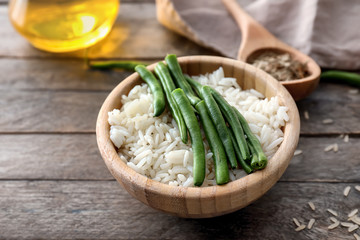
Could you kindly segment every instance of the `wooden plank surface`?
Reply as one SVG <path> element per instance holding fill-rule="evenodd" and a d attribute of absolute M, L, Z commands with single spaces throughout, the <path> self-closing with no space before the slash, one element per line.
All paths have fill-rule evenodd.
<path fill-rule="evenodd" d="M 156 9 L 154 3 L 126 3 L 121 4 L 119 14 L 113 29 L 105 39 L 90 48 L 88 54 L 89 58 L 122 58 L 129 59 L 140 58 L 145 59 L 162 58 L 168 53 L 172 53 L 180 55 L 187 55 L 208 54 L 213 55 L 217 53 L 200 47 L 194 43 L 168 30 L 159 24 L 156 19 Z M 0 20 L 1 24 L 0 33 L 2 37 L 0 47 L 0 57 L 46 57 L 83 58 L 85 54 L 85 50 L 81 50 L 71 53 L 57 54 L 53 54 L 41 51 L 34 48 L 14 30 L 9 20 L 6 6 L 0 6 Z"/>
<path fill-rule="evenodd" d="M 102 160 L 97 148 L 95 134 L 2 134 L 0 137 L 0 179 L 47 179 L 74 180 L 78 179 L 83 180 L 114 180 Z M 280 180 L 284 182 L 292 182 L 296 181 L 307 182 L 357 182 L 360 178 L 360 163 L 357 157 L 360 153 L 357 146 L 360 146 L 360 139 L 352 136 L 347 144 L 339 137 L 334 136 L 332 137 L 301 137 L 298 148 L 303 150 L 302 154 L 294 157 L 284 175 Z M 339 145 L 339 152 L 324 152 L 324 148 L 329 145 L 336 143 Z"/>
<path fill-rule="evenodd" d="M 350 89 L 356 89 L 345 85 L 322 83 L 311 96 L 299 102 L 298 105 L 299 112 L 303 118 L 301 122 L 301 133 L 316 134 L 321 133 L 325 134 L 338 133 L 349 133 L 360 134 L 360 93 L 352 94 L 349 93 Z M 330 124 L 323 124 L 323 120 L 331 118 L 334 122 Z M 304 120 L 304 111 L 308 111 L 310 118 L 309 120 Z"/>
<path fill-rule="evenodd" d="M 360 193 L 353 188 L 348 197 L 342 196 L 342 191 L 347 184 L 291 183 L 279 183 L 260 199 L 246 208 L 229 215 L 210 219 L 199 219 L 195 220 L 178 218 L 158 212 L 133 199 L 130 195 L 122 190 L 115 181 L 71 181 L 0 181 L 0 239 L 13 238 L 72 239 L 76 238 L 97 239 L 211 239 L 218 237 L 222 239 L 264 239 L 264 232 L 267 239 L 354 239 L 352 235 L 348 233 L 346 228 L 339 227 L 333 230 L 328 230 L 327 226 L 331 225 L 330 214 L 325 210 L 329 208 L 339 212 L 338 220 L 346 220 L 346 216 L 352 209 L 360 207 L 359 202 Z M 307 224 L 310 218 L 315 218 L 316 222 L 313 229 L 296 232 L 292 217 L 296 218 L 302 223 Z M 306 203 L 311 200 L 316 206 L 316 211 L 312 211 Z"/>
<path fill-rule="evenodd" d="M 12 90 L 68 90 L 91 91 L 110 91 L 119 83 L 124 79 L 131 74 L 131 72 L 121 71 L 101 71 L 88 69 L 83 61 L 66 59 L 68 60 L 61 60 L 53 59 L 50 61 L 45 61 L 37 59 L 18 59 L 0 58 L 0 91 L 3 90 L 7 91 Z"/>
<path fill-rule="evenodd" d="M 0 108 L 2 111 L 2 115 L 0 119 L 0 132 L 78 132 L 94 132 L 97 115 L 102 104 L 109 92 L 83 92 L 49 91 L 43 91 L 37 90 L 35 91 L 1 91 Z"/>
<path fill-rule="evenodd" d="M 104 163 L 100 155 L 97 147 L 95 134 L 34 134 L 9 134 L 11 135 L 2 134 L 0 137 L 0 179 L 48 179 L 85 180 L 114 180 Z"/>

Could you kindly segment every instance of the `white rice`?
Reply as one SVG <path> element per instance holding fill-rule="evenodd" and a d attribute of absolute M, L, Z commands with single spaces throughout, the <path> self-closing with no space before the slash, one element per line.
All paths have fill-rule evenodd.
<path fill-rule="evenodd" d="M 147 85 L 143 83 L 134 87 L 127 96 L 122 96 L 122 106 L 120 110 L 116 109 L 108 113 L 108 121 L 111 126 L 110 137 L 115 146 L 119 149 L 118 153 L 121 159 L 130 167 L 137 172 L 157 181 L 176 186 L 193 186 L 192 169 L 193 161 L 191 143 L 185 144 L 181 141 L 179 132 L 176 124 L 167 109 L 160 117 L 153 117 L 152 95 Z M 278 97 L 267 99 L 259 92 L 253 89 L 242 91 L 234 78 L 224 77 L 223 69 L 219 68 L 214 73 L 192 77 L 203 84 L 215 88 L 227 101 L 241 112 L 249 123 L 251 129 L 258 138 L 266 155 L 270 161 L 283 140 L 283 133 L 281 129 L 289 119 L 287 112 L 287 107 L 281 106 Z M 206 177 L 203 186 L 209 186 L 216 185 L 213 167 L 212 155 L 204 135 L 207 162 Z M 230 170 L 230 180 L 235 180 L 247 175 L 242 169 Z"/>

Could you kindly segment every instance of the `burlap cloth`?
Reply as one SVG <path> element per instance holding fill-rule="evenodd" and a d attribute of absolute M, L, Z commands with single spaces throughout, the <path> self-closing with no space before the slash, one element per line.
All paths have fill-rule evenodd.
<path fill-rule="evenodd" d="M 360 70 L 360 0 L 348 0 L 344 1 L 332 0 L 237 0 L 243 9 L 247 12 L 272 33 L 281 40 L 293 47 L 312 57 L 321 67 L 354 70 Z M 168 28 L 202 45 L 216 50 L 227 57 L 236 58 L 241 41 L 241 33 L 235 22 L 229 14 L 220 0 L 157 0 L 157 14 L 159 22 Z"/>

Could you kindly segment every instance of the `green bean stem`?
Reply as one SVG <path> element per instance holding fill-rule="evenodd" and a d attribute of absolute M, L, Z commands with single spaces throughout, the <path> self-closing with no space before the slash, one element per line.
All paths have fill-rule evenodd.
<path fill-rule="evenodd" d="M 193 91 L 193 90 L 190 85 L 185 79 L 180 66 L 177 59 L 176 55 L 172 54 L 170 54 L 166 56 L 165 60 L 176 84 L 179 88 L 183 89 L 183 90 L 193 106 L 195 106 L 201 99 L 198 98 Z"/>
<path fill-rule="evenodd" d="M 145 66 L 141 65 L 136 65 L 135 70 L 140 76 L 148 85 L 153 95 L 154 115 L 155 117 L 160 116 L 163 112 L 165 108 L 165 97 L 160 83 L 156 78 Z"/>
<path fill-rule="evenodd" d="M 187 127 L 189 131 L 193 152 L 193 177 L 195 186 L 201 186 L 204 180 L 205 176 L 205 151 L 201 132 L 199 123 L 191 105 L 189 100 L 182 89 L 178 88 L 173 91 L 172 94 L 177 105 L 180 106 L 180 110 L 185 121 Z"/>
<path fill-rule="evenodd" d="M 200 118 L 205 134 L 207 140 L 208 140 L 210 148 L 213 154 L 214 163 L 215 171 L 215 176 L 216 182 L 219 186 L 226 183 L 229 182 L 229 172 L 227 162 L 226 154 L 223 145 L 214 125 L 209 116 L 206 107 L 205 102 L 202 100 L 195 106 L 199 113 Z"/>
<path fill-rule="evenodd" d="M 155 67 L 155 72 L 160 81 L 165 92 L 166 97 L 169 104 L 170 111 L 178 126 L 182 142 L 187 143 L 188 141 L 188 135 L 186 125 L 178 105 L 176 103 L 171 93 L 175 88 L 175 84 L 174 84 L 167 67 L 163 62 L 159 62 Z"/>
<path fill-rule="evenodd" d="M 244 132 L 236 114 L 234 111 L 232 106 L 214 89 L 210 89 L 213 96 L 215 100 L 219 106 L 221 111 L 224 115 L 231 128 L 234 133 L 236 140 L 237 146 L 238 144 L 243 159 L 246 160 L 250 159 L 250 154 L 249 150 L 245 137 Z"/>
<path fill-rule="evenodd" d="M 226 123 L 223 117 L 219 107 L 216 102 L 211 93 L 210 87 L 208 86 L 202 86 L 201 91 L 201 95 L 203 96 L 207 109 L 212 120 L 216 128 L 225 149 L 225 151 L 229 161 L 232 168 L 236 168 L 238 165 L 236 159 L 235 153 L 230 135 L 228 134 Z"/>
<path fill-rule="evenodd" d="M 262 169 L 266 166 L 268 161 L 266 156 L 263 151 L 259 140 L 258 139 L 252 132 L 246 120 L 240 112 L 234 107 L 233 108 L 245 133 L 247 137 L 247 141 L 249 142 L 249 147 L 250 145 L 253 149 L 252 154 L 256 153 L 257 157 L 257 158 L 256 162 L 253 158 L 251 161 L 251 164 L 252 168 L 257 169 Z"/>
<path fill-rule="evenodd" d="M 355 86 L 360 87 L 360 74 L 349 72 L 334 70 L 330 70 L 332 71 L 327 71 L 322 73 L 320 77 L 321 77 L 322 80 L 327 80 L 341 83 L 344 82 L 351 85 Z"/>
<path fill-rule="evenodd" d="M 232 140 L 236 155 L 237 156 L 241 166 L 246 173 L 249 174 L 253 171 L 252 167 L 244 160 L 241 154 L 241 152 L 238 145 L 236 143 L 236 139 L 234 133 L 230 130 L 232 129 L 227 128 Z"/>
<path fill-rule="evenodd" d="M 89 61 L 87 65 L 91 68 L 104 70 L 109 69 L 115 69 L 113 68 L 119 69 L 131 71 L 135 71 L 135 67 L 138 65 L 148 65 L 141 62 L 133 61 Z"/>

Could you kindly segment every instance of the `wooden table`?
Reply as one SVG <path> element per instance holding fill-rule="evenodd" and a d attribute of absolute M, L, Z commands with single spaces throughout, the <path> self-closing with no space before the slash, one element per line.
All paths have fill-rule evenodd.
<path fill-rule="evenodd" d="M 42 52 L 33 48 L 13 30 L 8 20 L 6 4 L 1 0 L 0 11 L 0 197 L 0 239 L 75 239 L 234 239 L 355 239 L 345 228 L 327 229 L 331 222 L 327 208 L 338 211 L 340 220 L 346 220 L 346 216 L 352 209 L 360 207 L 360 193 L 353 188 L 360 183 L 360 94 L 349 94 L 350 86 L 322 83 L 310 97 L 298 103 L 301 120 L 301 135 L 298 147 L 303 153 L 293 158 L 289 167 L 279 182 L 260 199 L 244 209 L 228 215 L 210 219 L 180 219 L 154 210 L 133 199 L 114 179 L 106 168 L 98 152 L 95 136 L 95 121 L 101 104 L 112 89 L 130 73 L 117 71 L 97 71 L 85 69 L 82 58 L 85 51 L 58 55 Z M 90 58 L 132 59 L 154 61 L 162 59 L 166 53 L 175 53 L 179 55 L 217 54 L 200 47 L 160 26 L 156 20 L 154 3 L 147 1 L 122 1 L 120 14 L 115 26 L 109 37 L 89 50 Z M 296 232 L 293 217 L 305 224 L 312 218 L 316 219 L 313 229 Z M 335 143 L 339 144 L 339 152 L 324 152 L 324 147 Z M 348 197 L 343 196 L 343 191 L 346 186 L 352 187 Z M 340 136 L 347 133 L 351 139 L 346 144 Z M 331 124 L 322 124 L 323 120 L 329 118 L 335 121 Z M 308 205 L 309 200 L 315 204 L 316 210 L 312 211 Z M 310 116 L 308 120 L 303 117 L 304 111 L 308 111 Z"/>

